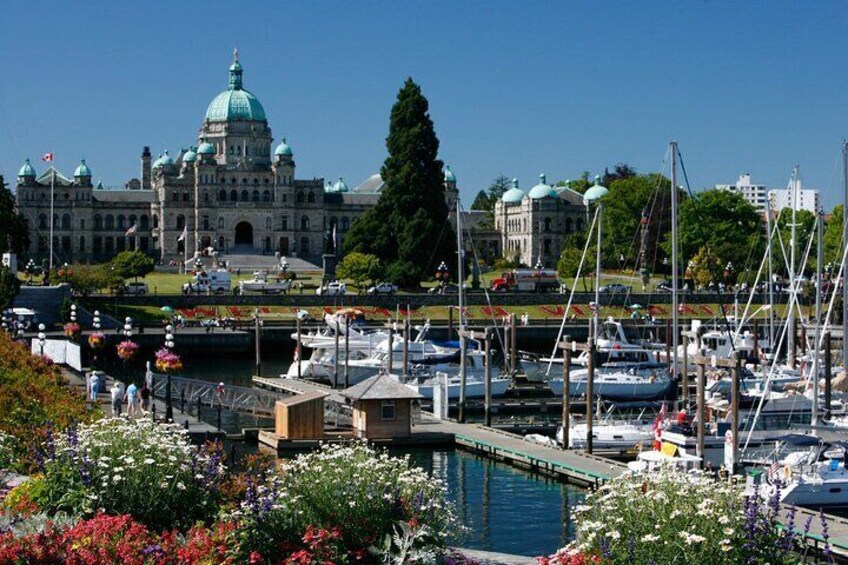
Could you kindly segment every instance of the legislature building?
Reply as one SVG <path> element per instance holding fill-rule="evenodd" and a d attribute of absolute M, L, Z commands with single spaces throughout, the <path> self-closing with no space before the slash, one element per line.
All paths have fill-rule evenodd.
<path fill-rule="evenodd" d="M 278 253 L 318 263 L 332 233 L 340 243 L 353 222 L 378 201 L 384 183 L 376 174 L 352 189 L 342 179 L 328 184 L 323 178 L 297 179 L 294 152 L 284 137 L 275 147 L 263 106 L 255 95 L 244 88 L 243 68 L 235 51 L 227 88 L 210 101 L 196 143 L 172 155 L 167 151 L 154 159 L 148 147 L 142 151 L 140 179 L 131 179 L 120 189 L 107 189 L 92 183 L 93 172 L 84 159 L 69 178 L 52 167 L 39 175 L 28 159 L 18 172 L 16 193 L 18 209 L 29 223 L 31 239 L 29 254 L 38 259 L 47 258 L 51 228 L 50 196 L 53 192 L 52 224 L 54 260 L 82 262 L 104 260 L 123 250 L 141 249 L 163 262 L 178 260 L 197 249 L 215 248 L 221 253 Z M 451 210 L 458 195 L 454 174 L 447 168 L 445 174 L 445 197 Z"/>

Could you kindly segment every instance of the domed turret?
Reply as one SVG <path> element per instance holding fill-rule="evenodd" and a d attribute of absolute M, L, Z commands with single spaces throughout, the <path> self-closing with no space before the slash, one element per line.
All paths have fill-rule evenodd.
<path fill-rule="evenodd" d="M 205 119 L 209 121 L 231 121 L 235 120 L 266 121 L 266 117 L 263 106 L 253 94 L 243 88 L 243 69 L 238 60 L 238 52 L 234 49 L 234 60 L 229 69 L 229 88 L 214 98 L 207 108 Z"/>
<path fill-rule="evenodd" d="M 502 202 L 506 204 L 516 204 L 521 202 L 525 196 L 525 193 L 519 188 L 518 179 L 513 179 L 512 183 L 513 187 L 504 193 L 501 198 Z"/>
<path fill-rule="evenodd" d="M 291 157 L 293 156 L 293 152 L 291 148 L 287 143 L 286 138 L 283 138 L 280 144 L 276 148 L 274 152 L 274 156 L 284 156 Z"/>
<path fill-rule="evenodd" d="M 455 174 L 451 171 L 451 169 L 449 165 L 445 165 L 444 177 L 444 181 L 447 183 L 456 183 L 456 178 Z"/>
<path fill-rule="evenodd" d="M 83 178 L 88 177 L 89 179 L 92 175 L 90 168 L 86 164 L 85 159 L 82 159 L 80 163 L 74 172 L 74 178 Z"/>
<path fill-rule="evenodd" d="M 541 199 L 547 197 L 556 196 L 556 191 L 551 186 L 546 183 L 546 176 L 542 173 L 539 178 L 540 182 L 531 189 L 528 194 L 531 199 Z"/>
<path fill-rule="evenodd" d="M 204 140 L 200 145 L 198 149 L 198 153 L 202 156 L 214 156 L 216 152 L 214 145 Z"/>
<path fill-rule="evenodd" d="M 332 187 L 334 192 L 338 192 L 340 193 L 349 191 L 349 189 L 345 182 L 344 183 L 343 177 L 339 177 L 339 179 Z"/>
<path fill-rule="evenodd" d="M 194 163 L 197 159 L 197 154 L 194 147 L 190 147 L 183 155 L 183 163 Z"/>
<path fill-rule="evenodd" d="M 31 180 L 36 176 L 36 172 L 34 168 L 30 163 L 30 159 L 26 159 L 25 162 L 20 169 L 18 173 L 18 177 L 22 179 L 26 179 Z"/>
<path fill-rule="evenodd" d="M 588 189 L 584 195 L 584 201 L 587 203 L 596 201 L 605 196 L 609 193 L 608 189 L 600 184 L 600 177 L 596 176 L 594 185 Z"/>

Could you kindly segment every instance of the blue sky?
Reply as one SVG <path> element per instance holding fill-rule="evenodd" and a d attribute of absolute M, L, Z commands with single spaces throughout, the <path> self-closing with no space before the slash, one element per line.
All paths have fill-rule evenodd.
<path fill-rule="evenodd" d="M 117 186 L 138 174 L 141 147 L 149 144 L 154 154 L 194 143 L 207 105 L 226 85 L 232 48 L 237 45 L 245 71 L 245 85 L 264 105 L 275 139 L 287 137 L 295 152 L 299 178 L 344 176 L 350 187 L 359 183 L 383 164 L 390 107 L 407 75 L 422 84 L 441 143 L 440 156 L 456 172 L 466 204 L 499 173 L 518 178 L 527 189 L 543 171 L 549 180 L 563 180 L 625 161 L 643 172 L 661 170 L 668 140 L 677 138 L 694 188 L 733 182 L 744 171 L 771 187 L 784 187 L 796 161 L 806 186 L 822 189 L 826 208 L 840 202 L 840 140 L 848 135 L 848 4 L 837 2 L 657 2 L 541 2 L 386 1 L 382 2 L 47 2 L 5 0 L 0 18 L 0 46 L 4 55 L 0 85 L 0 170 L 9 180 L 27 156 L 35 160 L 48 149 L 55 152 L 59 169 L 70 173 L 82 156 L 105 185 Z"/>

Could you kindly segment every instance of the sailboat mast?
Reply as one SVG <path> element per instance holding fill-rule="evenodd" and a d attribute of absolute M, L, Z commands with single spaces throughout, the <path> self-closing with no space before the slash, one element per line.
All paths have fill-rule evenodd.
<path fill-rule="evenodd" d="M 602 227 L 603 201 L 598 198 L 597 229 L 596 262 L 595 285 L 595 296 L 594 298 L 596 307 L 594 313 L 593 336 L 596 340 L 599 335 L 600 305 L 601 261 Z M 591 398 L 586 401 L 591 403 Z"/>
<path fill-rule="evenodd" d="M 843 223 L 842 246 L 848 246 L 848 140 L 843 140 L 842 144 L 843 178 Z M 842 355 L 843 367 L 848 367 L 848 300 L 846 300 L 845 291 L 846 286 L 843 280 L 842 321 Z"/>
<path fill-rule="evenodd" d="M 798 172 L 797 163 L 790 178 L 790 195 L 792 210 L 791 225 L 790 248 L 789 281 L 790 296 L 795 295 L 797 290 L 795 276 L 796 250 L 797 196 Z M 795 321 L 794 308 L 789 308 L 787 319 L 787 338 L 788 360 L 790 367 L 794 369 L 796 365 L 795 328 Z M 790 300 L 790 304 L 794 305 L 795 301 Z"/>
<path fill-rule="evenodd" d="M 672 370 L 674 377 L 678 375 L 679 318 L 678 291 L 679 284 L 678 277 L 678 228 L 677 224 L 678 202 L 676 168 L 677 142 L 673 140 L 670 142 L 671 198 L 671 220 L 672 254 Z"/>
<path fill-rule="evenodd" d="M 774 355 L 774 305 L 773 286 L 772 241 L 771 212 L 771 198 L 767 193 L 765 201 L 767 240 L 768 282 L 768 292 L 769 318 L 769 335 L 768 344 Z"/>
<path fill-rule="evenodd" d="M 462 235 L 461 210 L 461 204 L 459 198 L 457 198 L 456 205 L 457 250 L 458 300 L 458 319 L 460 350 L 460 365 L 459 369 L 460 379 L 460 393 L 459 404 L 462 413 L 459 420 L 464 420 L 464 409 L 466 398 L 466 339 L 464 335 L 463 289 L 464 277 L 464 253 Z"/>
<path fill-rule="evenodd" d="M 811 381 L 813 385 L 812 412 L 811 425 L 816 426 L 818 422 L 819 402 L 819 375 L 820 340 L 822 316 L 822 284 L 823 262 L 823 214 L 820 208 L 816 211 L 817 217 L 817 260 L 816 283 L 815 335 L 814 339 L 812 373 Z"/>

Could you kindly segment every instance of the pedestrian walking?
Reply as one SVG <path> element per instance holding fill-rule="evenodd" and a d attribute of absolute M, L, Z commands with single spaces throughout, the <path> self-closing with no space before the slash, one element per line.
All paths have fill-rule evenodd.
<path fill-rule="evenodd" d="M 145 382 L 139 392 L 141 399 L 142 416 L 149 412 L 150 401 L 151 395 L 151 391 Z"/>
<path fill-rule="evenodd" d="M 92 371 L 89 380 L 89 386 L 90 400 L 95 403 L 98 399 L 98 395 L 100 391 L 100 379 L 98 375 L 97 371 Z"/>
<path fill-rule="evenodd" d="M 127 388 L 126 395 L 128 405 L 127 414 L 129 418 L 139 417 L 139 404 L 138 387 L 133 381 Z"/>
<path fill-rule="evenodd" d="M 112 417 L 119 417 L 121 414 L 121 407 L 123 399 L 123 389 L 119 382 L 115 382 L 111 389 L 111 397 Z"/>

